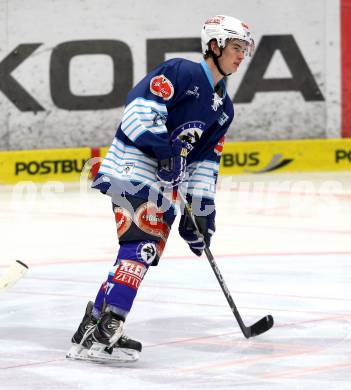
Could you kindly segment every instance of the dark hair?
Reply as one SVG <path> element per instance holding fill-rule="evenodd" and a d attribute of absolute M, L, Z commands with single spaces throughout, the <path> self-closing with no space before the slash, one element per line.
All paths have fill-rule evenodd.
<path fill-rule="evenodd" d="M 210 40 L 207 45 L 207 49 L 205 53 L 204 55 L 203 53 L 203 57 L 205 60 L 211 57 L 213 57 L 213 53 L 211 49 L 210 51 L 210 46 L 212 41 L 216 41 L 216 39 L 214 38 Z"/>
<path fill-rule="evenodd" d="M 208 47 L 205 54 L 203 54 L 203 58 L 206 59 L 213 57 L 213 53 L 211 49 L 210 51 L 210 46 L 212 41 L 218 41 L 214 38 L 208 42 L 207 47 Z M 229 42 L 237 40 L 241 40 L 237 38 L 227 38 L 225 41 L 225 46 L 227 46 Z"/>

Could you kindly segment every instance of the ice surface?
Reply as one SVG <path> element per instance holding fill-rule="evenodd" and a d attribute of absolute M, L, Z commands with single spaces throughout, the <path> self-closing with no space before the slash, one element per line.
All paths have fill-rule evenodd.
<path fill-rule="evenodd" d="M 144 348 L 138 363 L 114 366 L 66 360 L 65 354 L 89 299 L 93 299 L 115 258 L 117 247 L 116 231 L 108 198 L 93 191 L 83 191 L 76 185 L 60 184 L 0 187 L 0 275 L 14 259 L 20 259 L 30 266 L 27 276 L 0 297 L 0 388 L 5 390 L 70 389 L 207 389 L 332 390 L 351 389 L 351 286 L 351 173 L 338 174 L 244 176 L 224 179 L 219 183 L 217 230 L 211 248 L 219 267 L 246 324 L 250 325 L 267 314 L 273 314 L 275 327 L 261 336 L 247 340 L 242 335 L 205 257 L 195 259 L 174 228 L 159 266 L 150 268 L 144 280 L 126 324 L 128 335 L 143 342 Z"/>

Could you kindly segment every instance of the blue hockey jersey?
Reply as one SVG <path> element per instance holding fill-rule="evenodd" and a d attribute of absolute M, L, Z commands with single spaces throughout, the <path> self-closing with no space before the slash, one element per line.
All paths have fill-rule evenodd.
<path fill-rule="evenodd" d="M 204 60 L 199 63 L 177 58 L 166 61 L 152 71 L 129 92 L 123 116 L 112 144 L 100 167 L 92 186 L 108 194 L 125 193 L 148 199 L 152 190 L 161 195 L 164 190 L 157 181 L 155 173 L 158 167 L 158 162 L 170 158 L 172 141 L 177 137 L 191 143 L 193 148 L 187 157 L 187 194 L 206 200 L 208 204 L 213 204 L 220 159 L 225 134 L 234 116 L 233 104 L 227 94 L 223 80 L 215 87 L 210 69 Z"/>

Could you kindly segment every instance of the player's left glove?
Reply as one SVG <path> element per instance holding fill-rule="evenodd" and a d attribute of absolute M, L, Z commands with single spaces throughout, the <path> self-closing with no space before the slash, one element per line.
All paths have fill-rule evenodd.
<path fill-rule="evenodd" d="M 180 139 L 176 138 L 172 144 L 172 155 L 170 159 L 159 163 L 159 167 L 156 173 L 156 177 L 161 181 L 163 186 L 169 187 L 173 187 L 177 186 L 182 183 L 185 178 L 186 172 L 186 158 L 188 154 L 192 149 L 192 145 L 185 141 L 181 141 Z"/>
<path fill-rule="evenodd" d="M 194 214 L 196 222 L 201 234 L 203 235 L 203 239 L 198 233 L 192 222 L 185 212 L 185 210 L 181 217 L 178 230 L 180 235 L 188 244 L 193 253 L 200 257 L 205 247 L 210 247 L 211 238 L 215 231 L 215 217 L 216 213 L 214 209 L 206 216 L 197 216 Z"/>

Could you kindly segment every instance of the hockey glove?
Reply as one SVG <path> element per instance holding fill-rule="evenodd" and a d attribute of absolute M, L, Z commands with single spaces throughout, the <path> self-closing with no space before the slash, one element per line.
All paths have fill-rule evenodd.
<path fill-rule="evenodd" d="M 188 216 L 185 212 L 181 217 L 179 227 L 179 234 L 188 244 L 193 253 L 200 257 L 205 247 L 210 247 L 211 238 L 215 231 L 215 217 L 216 213 L 214 209 L 209 215 L 205 216 L 195 216 L 196 223 L 203 237 L 198 234 L 197 230 Z"/>
<path fill-rule="evenodd" d="M 188 142 L 182 141 L 176 138 L 172 145 L 172 155 L 170 159 L 161 161 L 159 164 L 158 170 L 156 171 L 156 175 L 157 179 L 161 181 L 163 186 L 170 187 L 174 187 L 179 185 L 185 179 L 186 171 L 186 158 L 188 154 L 193 148 Z"/>

